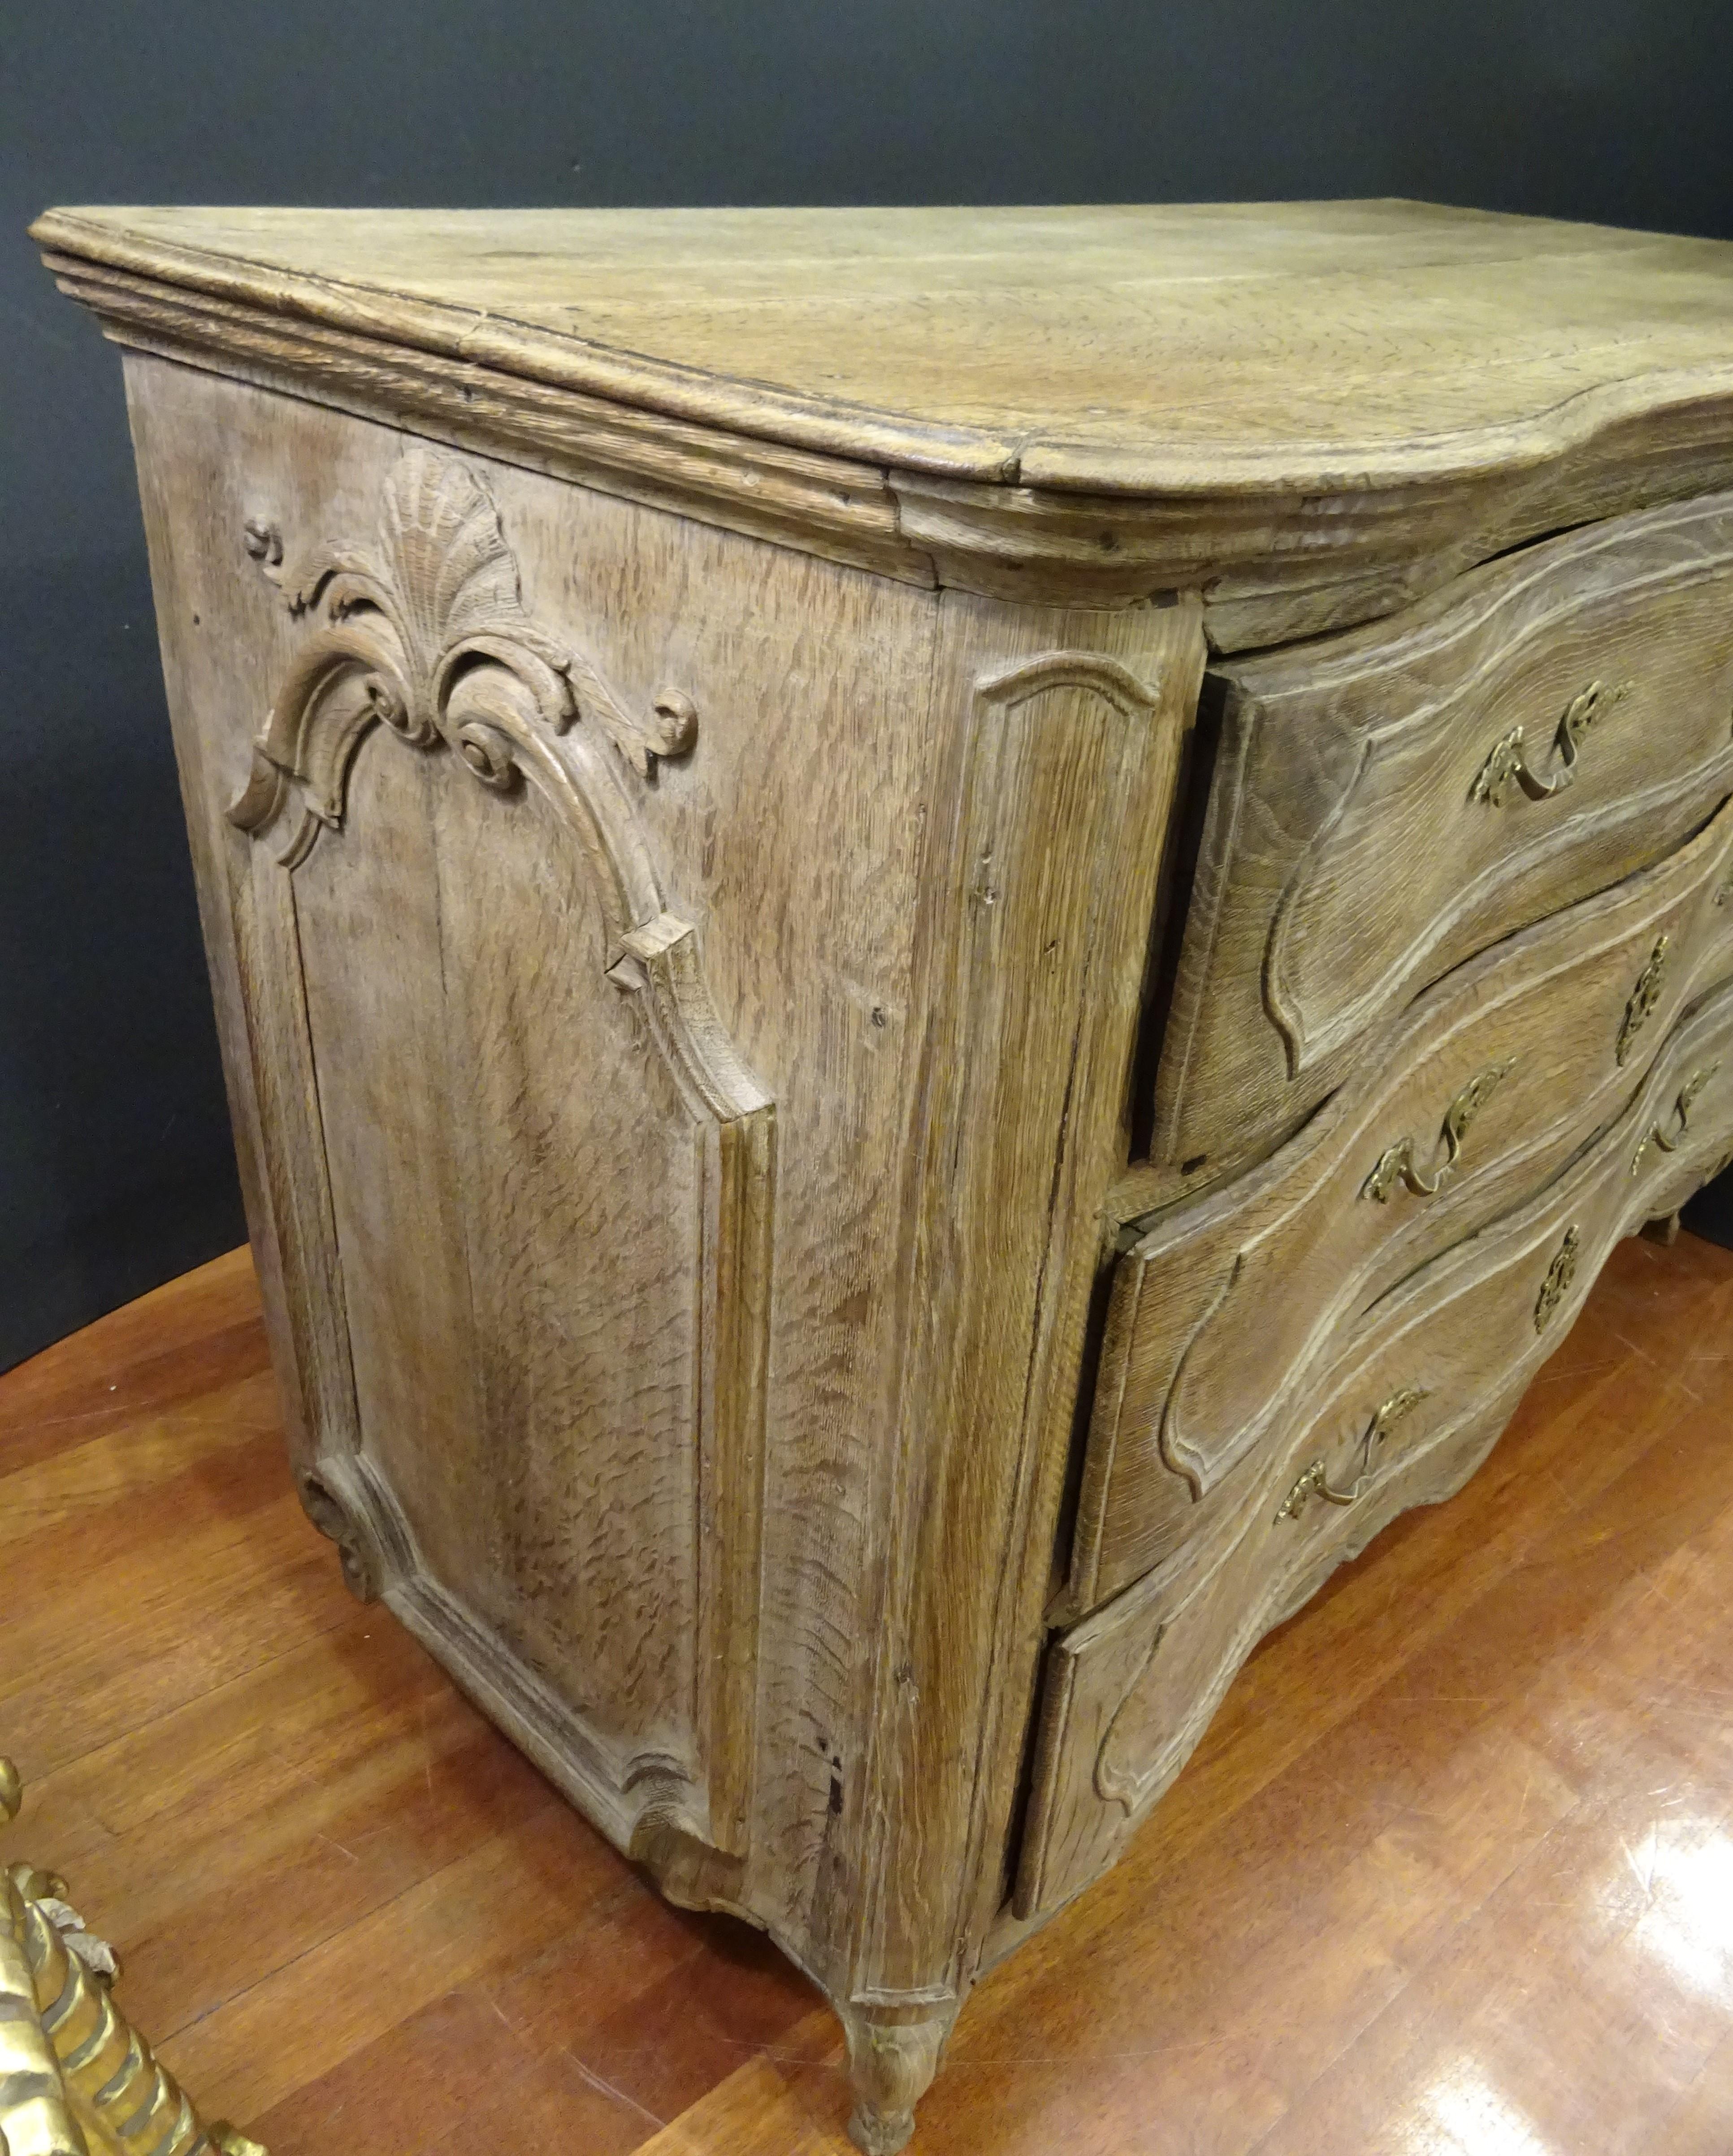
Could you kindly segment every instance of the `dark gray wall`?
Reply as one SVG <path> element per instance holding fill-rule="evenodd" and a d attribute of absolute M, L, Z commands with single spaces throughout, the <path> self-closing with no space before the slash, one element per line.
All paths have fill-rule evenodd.
<path fill-rule="evenodd" d="M 1040 202 L 1400 194 L 1703 234 L 1733 234 L 1733 11 L 1725 0 L 1219 0 L 1187 7 L 1068 0 L 571 0 L 566 5 L 409 0 L 333 8 L 192 0 L 151 9 L 61 0 L 9 10 L 0 69 L 0 1367 L 243 1235 L 160 685 L 116 357 L 38 269 L 22 228 L 49 203 L 152 202 L 413 204 Z"/>

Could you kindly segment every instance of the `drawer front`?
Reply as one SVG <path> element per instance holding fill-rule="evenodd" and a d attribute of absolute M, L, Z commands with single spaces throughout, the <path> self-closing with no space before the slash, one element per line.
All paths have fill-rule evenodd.
<path fill-rule="evenodd" d="M 1239 1462 L 1290 1422 L 1322 1365 L 1339 1355 L 1380 1293 L 1547 1181 L 1616 1116 L 1692 997 L 1733 969 L 1733 803 L 1669 860 L 1518 936 L 1460 968 L 1408 1012 L 1369 1078 L 1342 1091 L 1273 1160 L 1229 1185 L 1166 1214 L 1120 1260 L 1111 1291 L 1079 1502 L 1066 1606 L 1079 1613 L 1105 1599 L 1209 1524 L 1218 1491 Z"/>
<path fill-rule="evenodd" d="M 1613 1242 L 1644 1219 L 1673 1209 L 1733 1147 L 1733 987 L 1709 997 L 1678 1030 L 1628 1110 L 1585 1158 L 1527 1204 L 1469 1239 L 1382 1297 L 1358 1345 L 1326 1375 L 1276 1442 L 1242 1464 L 1211 1530 L 1057 1640 L 1050 1648 L 1017 1906 L 1024 1916 L 1057 1906 L 1113 1861 L 1133 1825 L 1177 1773 L 1251 1646 L 1402 1509 L 1452 1492 L 1484 1455 L 1539 1364 L 1560 1342 Z"/>
<path fill-rule="evenodd" d="M 1427 603 L 1366 629 L 1218 672 L 1212 680 L 1223 702 L 1218 753 L 1156 1086 L 1153 1153 L 1161 1163 L 1221 1163 L 1295 1129 L 1417 993 L 1469 955 L 1666 853 L 1733 789 L 1733 495 L 1592 526 L 1470 574 Z"/>

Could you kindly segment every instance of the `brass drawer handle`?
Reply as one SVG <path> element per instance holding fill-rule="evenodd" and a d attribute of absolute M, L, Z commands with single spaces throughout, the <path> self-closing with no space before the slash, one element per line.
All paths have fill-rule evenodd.
<path fill-rule="evenodd" d="M 1443 1157 L 1429 1177 L 1416 1166 L 1417 1145 L 1413 1137 L 1405 1137 L 1386 1150 L 1360 1189 L 1359 1197 L 1387 1204 L 1398 1183 L 1416 1196 L 1429 1197 L 1437 1194 L 1458 1163 L 1468 1131 L 1479 1112 L 1519 1059 L 1515 1055 L 1481 1072 L 1461 1089 L 1446 1108 L 1437 1143 L 1443 1147 Z"/>
<path fill-rule="evenodd" d="M 1719 1062 L 1692 1072 L 1682 1086 L 1665 1121 L 1656 1123 L 1636 1148 L 1630 1171 L 1633 1178 L 1639 1173 L 1651 1146 L 1668 1154 L 1677 1150 L 1686 1135 L 1690 1115 L 1698 1098 L 1721 1067 Z M 1676 1120 L 1676 1128 L 1667 1127 Z"/>
<path fill-rule="evenodd" d="M 1658 1006 L 1669 963 L 1671 939 L 1668 934 L 1659 935 L 1628 1001 L 1616 1044 L 1616 1062 L 1621 1067 L 1625 1064 L 1634 1041 Z"/>
<path fill-rule="evenodd" d="M 1553 1256 L 1537 1296 L 1533 1318 L 1536 1332 L 1543 1332 L 1571 1286 L 1577 1270 L 1581 1240 L 1579 1228 L 1574 1223 L 1566 1229 L 1563 1240 Z"/>
<path fill-rule="evenodd" d="M 1542 780 L 1528 763 L 1522 725 L 1514 727 L 1495 743 L 1471 784 L 1469 798 L 1497 808 L 1504 804 L 1513 781 L 1528 798 L 1537 801 L 1551 798 L 1565 790 L 1574 780 L 1581 743 L 1590 729 L 1607 711 L 1628 695 L 1633 685 L 1628 680 L 1610 687 L 1597 680 L 1575 697 L 1566 711 L 1554 735 L 1553 751 L 1561 766 L 1551 780 Z"/>
<path fill-rule="evenodd" d="M 1336 1488 L 1329 1481 L 1325 1460 L 1321 1455 L 1313 1460 L 1295 1481 L 1276 1514 L 1274 1519 L 1297 1518 L 1314 1494 L 1332 1505 L 1345 1507 L 1353 1503 L 1372 1482 L 1374 1455 L 1391 1430 L 1429 1395 L 1424 1389 L 1404 1389 L 1381 1404 L 1361 1440 L 1358 1471 L 1355 1481 L 1346 1489 Z"/>

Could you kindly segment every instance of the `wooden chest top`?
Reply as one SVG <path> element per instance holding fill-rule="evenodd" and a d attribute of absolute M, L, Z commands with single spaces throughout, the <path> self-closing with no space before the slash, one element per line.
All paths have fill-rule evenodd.
<path fill-rule="evenodd" d="M 1538 531 L 1723 485 L 1733 398 L 1733 245 L 1397 201 L 1073 208 L 401 211 L 113 208 L 54 210 L 34 229 L 54 264 L 129 341 L 170 340 L 219 365 L 376 413 L 388 393 L 399 423 L 453 434 L 455 416 L 497 453 L 545 461 L 577 407 L 614 450 L 623 424 L 638 464 L 682 511 L 771 536 L 920 582 L 1117 604 L 1202 582 L 1217 644 L 1235 649 L 1387 611 L 1455 571 Z"/>
<path fill-rule="evenodd" d="M 60 211 L 46 238 L 108 259 L 144 259 L 172 280 L 454 354 L 505 349 L 526 372 L 813 448 L 888 459 L 956 477 L 1134 493 L 1218 486 L 1225 474 L 1336 491 L 1371 477 L 1448 473 L 1473 457 L 1521 458 L 1553 451 L 1639 402 L 1732 387 L 1733 246 L 1401 202 L 1044 208 L 405 211 L 156 208 Z"/>

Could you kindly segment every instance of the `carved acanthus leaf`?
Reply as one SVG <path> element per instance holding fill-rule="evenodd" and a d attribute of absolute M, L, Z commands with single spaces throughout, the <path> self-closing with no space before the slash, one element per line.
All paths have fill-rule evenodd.
<path fill-rule="evenodd" d="M 522 726 L 556 738 L 577 722 L 597 726 L 639 774 L 649 778 L 658 759 L 683 754 L 696 739 L 696 707 L 681 690 L 664 689 L 644 718 L 635 716 L 586 657 L 541 631 L 524 609 L 519 572 L 485 482 L 467 465 L 413 441 L 392 470 L 372 541 L 327 542 L 291 554 L 276 526 L 256 518 L 244 526 L 244 547 L 298 618 L 310 618 L 316 630 L 296 659 L 255 745 L 252 776 L 228 812 L 239 827 L 261 834 L 299 806 L 279 857 L 291 869 L 306 856 L 321 829 L 341 823 L 348 767 L 364 732 L 381 722 L 413 747 L 449 746 L 481 783 L 503 790 L 516 781 Z"/>

